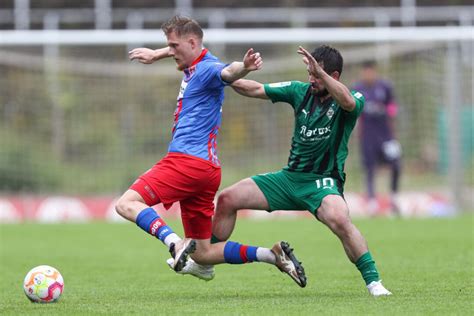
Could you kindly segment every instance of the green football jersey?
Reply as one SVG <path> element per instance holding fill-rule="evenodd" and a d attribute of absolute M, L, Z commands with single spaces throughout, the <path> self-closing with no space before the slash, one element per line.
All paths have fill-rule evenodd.
<path fill-rule="evenodd" d="M 348 143 L 350 135 L 364 106 L 364 98 L 362 94 L 355 91 L 351 92 L 356 103 L 355 109 L 351 112 L 347 112 L 338 105 L 332 97 L 322 103 L 310 93 L 310 84 L 297 81 L 264 84 L 265 94 L 274 102 L 287 102 L 294 108 L 295 123 L 288 165 L 283 169 L 288 171 L 317 174 L 338 179 L 344 183 L 345 179 L 344 166 L 348 153 Z"/>

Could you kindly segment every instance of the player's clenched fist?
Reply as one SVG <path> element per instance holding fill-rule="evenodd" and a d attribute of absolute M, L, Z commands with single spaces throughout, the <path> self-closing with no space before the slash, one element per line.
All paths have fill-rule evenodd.
<path fill-rule="evenodd" d="M 263 61 L 261 56 L 259 52 L 254 52 L 253 48 L 250 48 L 246 53 L 243 60 L 245 70 L 252 71 L 261 69 L 263 65 Z"/>

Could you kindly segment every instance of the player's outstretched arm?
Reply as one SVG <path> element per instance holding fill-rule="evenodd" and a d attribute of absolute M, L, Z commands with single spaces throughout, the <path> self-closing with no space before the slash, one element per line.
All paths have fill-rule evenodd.
<path fill-rule="evenodd" d="M 231 87 L 238 93 L 244 96 L 263 99 L 269 99 L 265 92 L 263 84 L 260 83 L 256 81 L 243 79 L 241 79 L 234 81 L 231 85 Z"/>
<path fill-rule="evenodd" d="M 154 50 L 147 48 L 136 48 L 130 51 L 129 54 L 129 59 L 132 60 L 137 60 L 141 63 L 146 64 L 151 64 L 154 62 L 167 57 L 170 57 L 169 52 L 169 48 L 168 46 L 163 48 Z"/>
<path fill-rule="evenodd" d="M 307 66 L 308 72 L 315 77 L 321 79 L 324 83 L 328 91 L 331 95 L 342 108 L 347 111 L 351 112 L 355 109 L 356 105 L 355 101 L 349 89 L 345 85 L 328 74 L 324 70 L 317 62 L 311 54 L 307 50 L 300 46 L 297 53 L 303 56 L 303 61 Z"/>
<path fill-rule="evenodd" d="M 235 81 L 246 76 L 249 72 L 254 71 L 261 69 L 263 65 L 263 61 L 261 57 L 259 52 L 254 52 L 252 47 L 246 53 L 244 57 L 242 62 L 233 62 L 222 70 L 221 75 L 222 79 L 227 82 L 230 83 Z"/>

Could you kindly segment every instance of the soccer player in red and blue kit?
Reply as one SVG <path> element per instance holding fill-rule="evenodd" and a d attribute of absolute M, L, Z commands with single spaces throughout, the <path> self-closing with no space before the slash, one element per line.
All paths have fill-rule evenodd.
<path fill-rule="evenodd" d="M 132 50 L 129 57 L 142 63 L 149 64 L 166 57 L 171 57 L 175 60 L 178 70 L 184 74 L 178 96 L 168 154 L 149 170 L 139 177 L 117 202 L 116 209 L 121 216 L 135 223 L 146 232 L 156 237 L 168 246 L 173 257 L 171 267 L 179 273 L 185 266 L 189 256 L 201 265 L 210 265 L 222 263 L 239 264 L 249 262 L 265 262 L 274 265 L 287 274 L 302 288 L 307 284 L 303 268 L 286 242 L 276 243 L 272 249 L 245 245 L 230 241 L 211 244 L 212 217 L 214 213 L 214 198 L 221 182 L 221 169 L 217 153 L 217 137 L 221 122 L 221 113 L 225 86 L 262 67 L 262 60 L 259 53 L 248 50 L 242 62 L 234 62 L 228 65 L 222 63 L 206 49 L 202 47 L 203 31 L 197 22 L 187 17 L 175 16 L 161 26 L 167 38 L 167 47 L 155 50 L 140 48 Z M 180 202 L 182 222 L 184 229 L 185 239 L 180 239 L 151 206 L 162 202 L 167 209 L 176 201 Z M 210 280 L 214 275 L 212 270 L 207 276 Z M 202 278 L 202 274 L 193 274 Z"/>

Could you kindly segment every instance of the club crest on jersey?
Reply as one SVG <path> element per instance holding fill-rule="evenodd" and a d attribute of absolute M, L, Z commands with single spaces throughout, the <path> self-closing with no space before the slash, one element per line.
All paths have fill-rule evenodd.
<path fill-rule="evenodd" d="M 333 117 L 334 113 L 334 111 L 332 107 L 330 107 L 327 112 L 326 114 L 329 119 L 331 119 Z"/>

